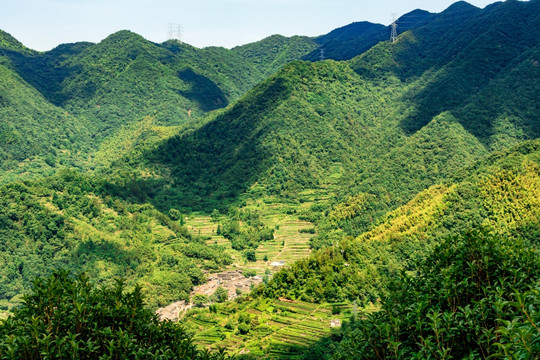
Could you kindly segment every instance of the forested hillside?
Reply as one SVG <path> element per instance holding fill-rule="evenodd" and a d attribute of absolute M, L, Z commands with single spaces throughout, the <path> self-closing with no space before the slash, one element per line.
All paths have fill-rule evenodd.
<path fill-rule="evenodd" d="M 151 194 L 155 205 L 211 210 L 233 202 L 254 184 L 263 185 L 267 194 L 291 196 L 303 189 L 318 188 L 332 184 L 342 189 L 342 200 L 352 193 L 364 193 L 371 209 L 367 223 L 409 200 L 417 193 L 494 150 L 514 145 L 520 141 L 538 137 L 537 102 L 531 101 L 538 92 L 538 67 L 534 65 L 537 43 L 514 26 L 515 18 L 522 16 L 534 25 L 538 3 L 507 2 L 485 9 L 484 16 L 465 22 L 449 44 L 436 39 L 447 35 L 441 31 L 444 17 L 457 13 L 477 13 L 479 9 L 463 4 L 455 4 L 429 25 L 403 34 L 397 43 L 382 42 L 349 62 L 293 62 L 226 109 L 208 117 L 200 126 L 173 138 L 146 152 L 138 161 L 142 170 L 157 173 L 158 177 L 141 179 L 138 184 Z M 463 46 L 478 29 L 482 29 L 491 18 L 498 23 L 492 27 L 509 34 L 503 40 L 494 32 L 485 33 L 470 46 Z M 514 93 L 498 97 L 492 95 L 504 87 L 516 88 Z M 490 51 L 493 42 L 505 43 L 509 44 Z M 474 61 L 483 51 L 490 52 L 491 56 Z M 444 85 L 444 96 L 436 89 Z"/>
<path fill-rule="evenodd" d="M 49 343 L 24 337 L 26 329 L 47 330 L 47 318 L 31 322 L 34 295 L 69 297 L 65 291 L 90 295 L 93 310 L 107 294 L 116 293 L 117 309 L 141 318 L 130 325 L 150 326 L 162 342 L 161 331 L 173 331 L 199 359 L 214 356 L 191 347 L 191 340 L 213 348 L 222 345 L 241 358 L 342 359 L 386 357 L 409 358 L 535 358 L 539 354 L 537 330 L 538 240 L 540 236 L 540 44 L 540 0 L 508 1 L 480 9 L 461 1 L 437 15 L 419 9 L 398 18 L 398 42 L 388 42 L 389 27 L 358 21 L 318 37 L 276 35 L 229 50 L 218 47 L 198 48 L 172 40 L 157 44 L 124 29 L 96 44 L 84 42 L 61 45 L 48 52 L 35 52 L 0 30 L 0 312 L 14 316 L 0 325 L 0 358 L 8 358 L 9 349 L 27 349 Z M 240 299 L 223 305 L 224 297 L 202 295 L 183 320 L 190 335 L 177 326 L 161 325 L 143 308 L 142 297 L 151 309 L 189 298 L 194 287 L 204 284 L 209 274 L 225 270 L 257 279 L 263 283 L 250 294 L 232 291 Z M 137 331 L 126 333 L 113 327 L 107 339 L 132 339 L 129 345 L 147 351 Z M 169 354 L 180 349 L 164 343 L 148 343 Z M 329 320 L 345 321 L 341 329 L 328 329 Z M 84 345 L 85 353 L 96 354 L 94 347 Z M 131 311 L 119 306 L 133 300 Z"/>
<path fill-rule="evenodd" d="M 25 162 L 26 177 L 40 176 L 52 174 L 56 166 L 63 164 L 67 165 L 72 163 L 74 156 L 77 152 L 86 150 L 85 141 L 88 133 L 78 118 L 72 115 L 48 102 L 42 95 L 6 66 L 0 65 L 0 127 L 0 163 L 3 182 L 16 179 L 21 162 Z"/>
<path fill-rule="evenodd" d="M 526 239 L 537 245 L 540 238 L 540 142 L 536 140 L 522 144 L 508 151 L 498 152 L 472 166 L 444 184 L 433 186 L 419 194 L 407 204 L 387 214 L 369 230 L 354 238 L 348 238 L 315 253 L 308 259 L 300 261 L 275 276 L 263 291 L 266 296 L 284 296 L 313 301 L 339 302 L 345 300 L 356 300 L 360 303 L 374 302 L 380 296 L 387 278 L 396 277 L 402 270 L 414 274 L 416 265 L 441 239 L 473 229 L 485 228 L 508 237 Z M 325 220 L 327 229 L 345 227 L 363 215 L 363 199 L 357 196 L 334 208 Z"/>
<path fill-rule="evenodd" d="M 535 340 L 534 327 L 538 320 L 534 307 L 539 295 L 534 287 L 539 277 L 538 244 L 540 237 L 540 142 L 536 140 L 521 144 L 511 149 L 495 153 L 460 171 L 443 184 L 434 186 L 422 192 L 405 205 L 389 213 L 367 231 L 354 238 L 342 236 L 342 240 L 313 253 L 308 257 L 277 273 L 263 286 L 256 289 L 252 298 L 237 303 L 192 313 L 184 320 L 188 327 L 198 325 L 195 338 L 214 347 L 222 345 L 232 346 L 235 352 L 250 352 L 240 358 L 253 359 L 269 353 L 270 358 L 342 359 L 375 358 L 374 349 L 381 353 L 421 354 L 439 350 L 435 342 L 437 331 L 444 335 L 445 350 L 454 354 L 479 353 L 482 346 L 496 358 L 504 358 L 505 354 L 537 354 L 539 349 L 527 347 Z M 338 206 L 324 218 L 327 224 L 318 226 L 319 231 L 331 231 L 361 216 L 365 209 L 359 195 Z M 341 310 L 349 315 L 349 323 L 329 334 L 322 321 L 339 318 Z M 422 345 L 409 339 L 421 336 L 431 340 Z M 318 207 L 314 206 L 300 216 L 317 215 Z M 490 332 L 496 326 L 506 329 L 498 337 Z M 523 343 L 510 342 L 509 338 L 521 338 Z M 238 340 L 235 327 L 245 335 Z M 399 324 L 399 331 L 391 332 L 393 324 Z M 404 344 L 396 349 L 391 341 Z M 314 333 L 319 333 L 319 341 L 313 341 Z M 483 315 L 490 319 L 483 322 L 479 320 Z M 324 314 L 331 308 L 333 317 Z M 526 304 L 525 311 L 519 309 L 520 304 Z M 309 308 L 307 303 L 313 304 L 317 309 Z M 525 316 L 533 317 L 530 323 Z M 346 304 L 354 304 L 348 310 Z"/>
<path fill-rule="evenodd" d="M 266 78 L 273 74 L 286 64 L 292 61 L 300 59 L 317 47 L 317 43 L 313 39 L 308 37 L 296 36 L 288 38 L 280 35 L 274 35 L 257 42 L 236 47 L 231 50 L 251 63 L 258 69 L 262 70 Z"/>
<path fill-rule="evenodd" d="M 149 204 L 134 204 L 122 200 L 130 190 L 117 188 L 100 179 L 85 176 L 75 172 L 65 171 L 44 180 L 11 183 L 0 188 L 0 272 L 3 276 L 0 281 L 0 300 L 1 310 L 8 310 L 19 303 L 21 294 L 29 291 L 35 277 L 46 276 L 59 269 L 71 270 L 75 273 L 86 272 L 97 283 L 111 284 L 115 278 L 126 278 L 126 285 L 143 284 L 143 291 L 148 297 L 147 305 L 152 307 L 187 298 L 193 286 L 203 283 L 205 277 L 203 270 L 217 270 L 231 263 L 231 258 L 218 247 L 207 245 L 204 238 L 191 235 L 183 225 L 182 215 L 172 208 L 166 215 L 156 210 Z"/>

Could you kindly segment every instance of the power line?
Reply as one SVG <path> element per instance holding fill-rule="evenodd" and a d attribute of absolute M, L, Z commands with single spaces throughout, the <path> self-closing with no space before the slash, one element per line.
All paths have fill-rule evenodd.
<path fill-rule="evenodd" d="M 396 16 L 394 13 L 393 18 L 394 19 L 391 25 L 391 34 L 390 39 L 391 43 L 395 43 L 397 40 L 397 23 Z"/>
<path fill-rule="evenodd" d="M 181 24 L 169 23 L 168 30 L 168 40 L 178 41 L 176 42 L 182 43 L 183 27 Z"/>

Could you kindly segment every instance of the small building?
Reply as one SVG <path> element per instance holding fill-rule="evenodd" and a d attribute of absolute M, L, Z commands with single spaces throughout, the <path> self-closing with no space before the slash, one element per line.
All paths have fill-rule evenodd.
<path fill-rule="evenodd" d="M 341 327 L 342 325 L 341 320 L 339 319 L 332 319 L 330 322 L 330 327 L 332 328 L 337 327 Z"/>

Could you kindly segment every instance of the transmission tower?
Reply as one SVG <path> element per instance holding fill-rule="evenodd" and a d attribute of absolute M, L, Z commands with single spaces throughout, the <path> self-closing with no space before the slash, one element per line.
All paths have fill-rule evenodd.
<path fill-rule="evenodd" d="M 325 59 L 325 53 L 324 48 L 321 48 L 320 51 L 320 61 L 326 60 Z"/>
<path fill-rule="evenodd" d="M 173 40 L 182 43 L 183 28 L 181 24 L 179 24 L 169 23 L 168 32 L 168 40 Z"/>
<path fill-rule="evenodd" d="M 397 40 L 397 21 L 395 15 L 393 17 L 393 21 L 391 25 L 391 34 L 390 39 L 391 43 L 395 43 Z"/>

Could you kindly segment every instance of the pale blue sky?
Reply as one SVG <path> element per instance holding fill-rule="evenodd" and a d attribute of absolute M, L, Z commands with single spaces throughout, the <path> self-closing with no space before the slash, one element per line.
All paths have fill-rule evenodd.
<path fill-rule="evenodd" d="M 317 36 L 356 21 L 369 21 L 388 25 L 391 21 L 392 12 L 399 16 L 418 8 L 434 12 L 441 12 L 456 0 L 0 0 L 0 29 L 8 32 L 28 47 L 41 51 L 48 50 L 62 43 L 81 41 L 98 42 L 115 31 L 126 29 L 133 31 L 154 42 L 161 42 L 167 39 L 168 23 L 182 23 L 184 31 L 183 41 L 198 47 L 217 46 L 231 47 L 259 40 L 272 34 Z M 469 3 L 482 8 L 496 1 L 490 0 L 470 0 Z"/>

